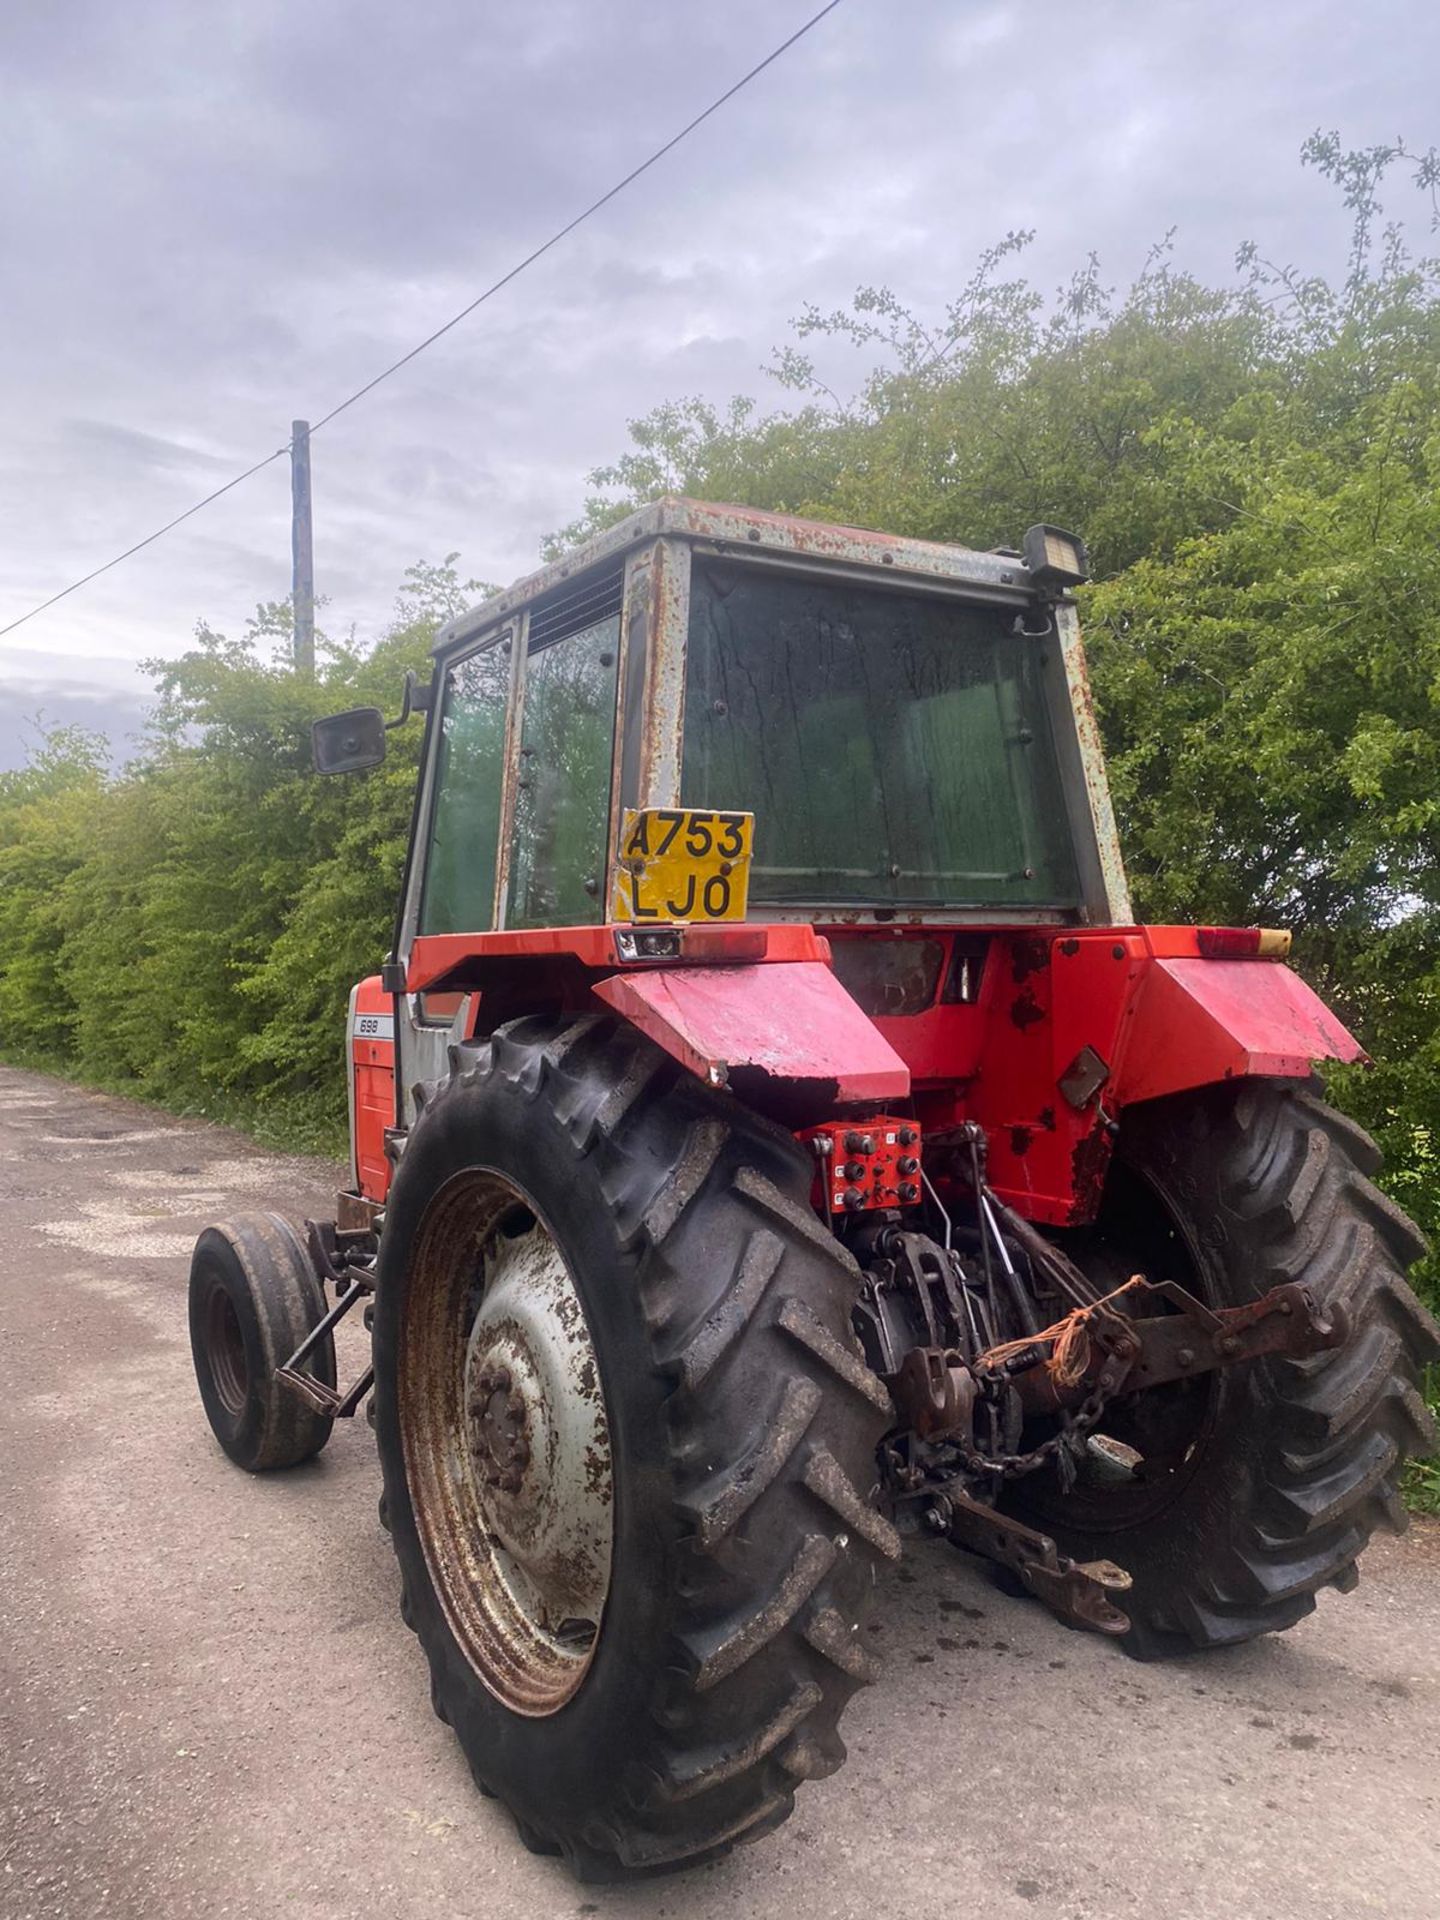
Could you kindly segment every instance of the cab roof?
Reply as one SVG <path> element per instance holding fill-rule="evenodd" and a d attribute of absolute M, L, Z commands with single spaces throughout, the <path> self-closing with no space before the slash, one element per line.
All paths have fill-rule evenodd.
<path fill-rule="evenodd" d="M 526 606 L 563 588 L 598 564 L 617 561 L 629 550 L 663 536 L 690 541 L 702 551 L 790 556 L 798 563 L 845 566 L 868 572 L 926 577 L 977 588 L 988 599 L 1023 604 L 1035 593 L 1025 562 L 1017 555 L 974 550 L 951 544 L 907 538 L 744 507 L 666 496 L 644 507 L 514 585 L 450 620 L 440 630 L 433 651 L 446 652 Z"/>

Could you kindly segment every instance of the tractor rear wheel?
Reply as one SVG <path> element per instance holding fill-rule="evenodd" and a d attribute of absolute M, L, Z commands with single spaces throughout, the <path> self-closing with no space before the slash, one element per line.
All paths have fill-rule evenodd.
<path fill-rule="evenodd" d="M 259 1472 L 296 1465 L 320 1452 L 330 1437 L 333 1421 L 310 1408 L 274 1377 L 326 1313 L 323 1289 L 294 1230 L 282 1216 L 266 1212 L 208 1226 L 198 1238 L 192 1258 L 189 1286 L 189 1323 L 193 1360 L 202 1401 L 216 1438 L 231 1460 L 249 1472 Z M 334 1343 L 327 1335 L 310 1356 L 310 1370 L 332 1389 L 336 1380 Z"/>
<path fill-rule="evenodd" d="M 879 1557 L 899 1554 L 896 1533 L 871 1504 L 889 1397 L 865 1367 L 849 1324 L 859 1273 L 809 1208 L 810 1165 L 791 1138 L 693 1080 L 629 1027 L 587 1017 L 522 1020 L 452 1054 L 452 1076 L 423 1106 L 396 1173 L 381 1239 L 375 1317 L 376 1427 L 405 1615 L 430 1660 L 433 1705 L 458 1736 L 480 1788 L 505 1800 L 530 1847 L 563 1854 L 585 1879 L 688 1862 L 769 1830 L 789 1814 L 798 1781 L 831 1773 L 845 1757 L 836 1722 L 873 1663 L 859 1632 Z"/>
<path fill-rule="evenodd" d="M 1321 1310 L 1343 1304 L 1351 1329 L 1344 1345 L 1302 1360 L 1264 1359 L 1153 1390 L 1107 1408 L 1074 1486 L 1065 1492 L 1051 1468 L 1007 1489 L 1006 1508 L 1049 1532 L 1076 1559 L 1111 1558 L 1133 1574 L 1134 1588 L 1122 1603 L 1134 1622 L 1121 1644 L 1139 1658 L 1230 1644 L 1290 1626 L 1312 1610 L 1320 1588 L 1354 1586 L 1357 1558 L 1378 1525 L 1403 1530 L 1407 1517 L 1396 1485 L 1406 1456 L 1433 1446 L 1436 1431 L 1418 1390 L 1421 1370 L 1440 1350 L 1440 1332 L 1405 1280 L 1406 1269 L 1425 1249 L 1417 1229 L 1369 1181 L 1380 1157 L 1367 1135 L 1323 1101 L 1317 1083 L 1257 1081 L 1152 1103 L 1126 1115 L 1101 1217 L 1067 1248 L 1098 1284 L 1119 1285 L 1131 1272 L 1178 1280 L 1213 1307 L 1241 1305 L 1285 1281 L 1308 1286 Z"/>

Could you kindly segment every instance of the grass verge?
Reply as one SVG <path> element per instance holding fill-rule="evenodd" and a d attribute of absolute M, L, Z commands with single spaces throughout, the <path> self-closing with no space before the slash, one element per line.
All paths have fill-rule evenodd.
<path fill-rule="evenodd" d="M 57 1054 L 11 1047 L 0 1049 L 0 1064 L 43 1073 L 77 1087 L 135 1100 L 183 1118 L 201 1118 L 240 1132 L 267 1150 L 339 1160 L 348 1158 L 348 1134 L 343 1102 L 336 1113 L 332 1097 L 311 1092 L 261 1098 L 220 1088 L 167 1096 L 165 1090 L 130 1079 L 121 1080 L 77 1072 L 72 1062 Z"/>

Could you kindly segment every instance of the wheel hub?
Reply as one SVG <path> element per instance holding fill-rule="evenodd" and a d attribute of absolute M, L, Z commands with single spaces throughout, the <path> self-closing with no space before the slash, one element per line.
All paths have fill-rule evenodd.
<path fill-rule="evenodd" d="M 472 1445 L 476 1468 L 484 1484 L 495 1492 L 512 1496 L 520 1492 L 531 1455 L 527 1434 L 528 1412 L 524 1397 L 515 1387 L 508 1367 L 481 1366 L 466 1408 L 473 1424 Z"/>
<path fill-rule="evenodd" d="M 514 1238 L 497 1233 L 484 1252 L 484 1287 L 467 1342 L 464 1383 L 470 1460 L 480 1512 L 492 1549 L 492 1576 L 500 1580 L 536 1630 L 567 1647 L 588 1647 L 596 1637 L 610 1578 L 613 1484 L 608 1431 L 596 1360 L 583 1311 L 562 1254 L 539 1223 Z"/>

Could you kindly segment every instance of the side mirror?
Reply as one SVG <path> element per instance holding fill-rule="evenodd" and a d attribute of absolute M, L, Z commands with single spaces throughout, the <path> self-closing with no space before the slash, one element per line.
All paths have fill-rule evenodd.
<path fill-rule="evenodd" d="M 386 725 L 382 711 L 373 707 L 363 707 L 320 719 L 312 724 L 312 756 L 315 770 L 322 774 L 355 772 L 380 765 L 386 757 Z"/>

